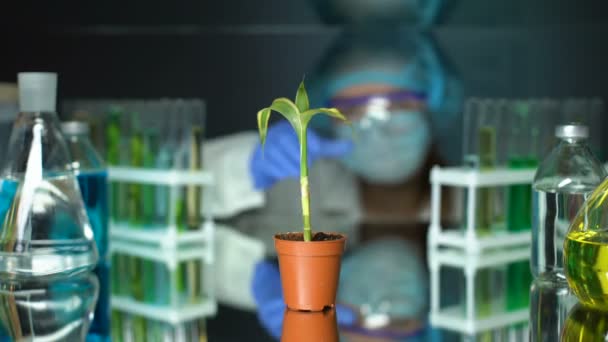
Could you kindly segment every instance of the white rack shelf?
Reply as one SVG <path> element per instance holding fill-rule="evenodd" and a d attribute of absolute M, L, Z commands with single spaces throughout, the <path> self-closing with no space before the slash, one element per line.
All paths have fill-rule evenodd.
<path fill-rule="evenodd" d="M 183 170 L 169 169 L 165 170 L 161 169 L 131 168 L 133 167 L 117 167 L 115 166 L 108 169 L 109 179 L 113 181 L 130 182 L 141 184 L 148 184 L 173 186 L 196 185 L 213 185 L 213 178 L 211 173 L 207 171 L 199 171 Z"/>
<path fill-rule="evenodd" d="M 166 322 L 175 325 L 185 322 L 204 317 L 209 317 L 215 315 L 217 311 L 217 303 L 212 300 L 207 300 L 199 304 L 190 304 L 181 306 L 177 308 L 173 307 L 142 303 L 134 300 L 128 297 L 118 296 L 115 295 L 111 297 L 112 304 L 112 308 L 123 312 L 138 315 L 150 319 Z"/>
<path fill-rule="evenodd" d="M 127 224 L 117 223 L 110 222 L 110 237 L 114 239 L 158 245 L 164 249 L 193 244 L 201 244 L 213 241 L 214 231 L 214 222 L 209 219 L 204 222 L 199 230 L 179 232 L 176 227 L 134 227 Z"/>
<path fill-rule="evenodd" d="M 529 260 L 531 252 L 529 247 L 504 249 L 485 252 L 481 254 L 472 254 L 466 253 L 460 250 L 450 248 L 438 249 L 433 249 L 428 252 L 428 259 L 430 270 L 438 269 L 442 266 L 448 266 L 465 270 L 465 274 L 472 274 L 476 272 L 480 269 L 487 268 L 509 264 L 521 261 Z"/>
<path fill-rule="evenodd" d="M 436 166 L 431 171 L 431 182 L 448 186 L 463 187 L 494 187 L 521 184 L 531 184 L 537 169 L 513 169 L 501 168 L 485 171 L 480 171 L 476 169 L 461 167 L 451 167 L 443 168 Z"/>
<path fill-rule="evenodd" d="M 161 249 L 157 246 L 149 245 L 143 245 L 137 242 L 112 240 L 110 244 L 110 251 L 113 253 L 119 253 L 137 257 L 162 263 L 168 265 L 171 270 L 174 270 L 180 262 L 199 259 L 208 264 L 213 264 L 213 253 L 209 252 L 210 248 L 193 247 L 191 248 L 179 248 Z"/>
<path fill-rule="evenodd" d="M 474 335 L 485 331 L 489 331 L 528 322 L 529 320 L 529 309 L 522 309 L 517 311 L 495 314 L 490 317 L 484 318 L 477 318 L 470 320 L 465 319 L 462 312 L 463 308 L 460 306 L 448 307 L 438 312 L 431 313 L 430 318 L 430 323 L 435 327 L 441 328 L 469 335 Z"/>
<path fill-rule="evenodd" d="M 455 230 L 442 231 L 437 227 L 429 229 L 442 232 L 428 237 L 434 241 L 429 240 L 430 246 L 442 246 L 456 248 L 475 253 L 479 253 L 485 250 L 489 250 L 499 248 L 529 246 L 531 242 L 531 235 L 530 231 L 497 233 L 489 236 L 471 238 L 461 231 Z"/>

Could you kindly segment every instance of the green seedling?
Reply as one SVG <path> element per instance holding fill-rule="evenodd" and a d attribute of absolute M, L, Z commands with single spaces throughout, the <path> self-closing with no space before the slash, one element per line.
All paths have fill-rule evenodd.
<path fill-rule="evenodd" d="M 324 114 L 343 121 L 347 121 L 343 114 L 337 108 L 318 108 L 310 109 L 308 96 L 303 81 L 302 81 L 297 91 L 295 99 L 295 103 L 286 98 L 281 98 L 275 99 L 269 107 L 261 109 L 257 114 L 258 127 L 262 144 L 263 147 L 266 139 L 269 118 L 273 110 L 285 117 L 294 129 L 297 135 L 300 147 L 300 183 L 304 241 L 312 241 L 312 232 L 310 222 L 310 201 L 308 171 L 307 156 L 307 128 L 310 121 L 316 114 Z"/>

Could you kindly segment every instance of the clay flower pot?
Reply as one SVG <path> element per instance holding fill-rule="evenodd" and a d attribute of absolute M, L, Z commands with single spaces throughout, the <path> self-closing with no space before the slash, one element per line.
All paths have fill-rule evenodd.
<path fill-rule="evenodd" d="M 282 335 L 281 342 L 339 342 L 339 336 L 335 309 L 331 309 L 318 312 L 312 312 L 294 311 L 286 309 L 284 316 Z"/>
<path fill-rule="evenodd" d="M 341 256 L 345 248 L 346 236 L 336 233 L 328 234 L 339 237 L 333 240 L 309 242 L 281 239 L 285 236 L 299 236 L 301 240 L 302 233 L 275 234 L 274 240 L 278 258 L 284 298 L 287 307 L 293 310 L 320 311 L 327 307 L 334 307 L 339 277 Z"/>

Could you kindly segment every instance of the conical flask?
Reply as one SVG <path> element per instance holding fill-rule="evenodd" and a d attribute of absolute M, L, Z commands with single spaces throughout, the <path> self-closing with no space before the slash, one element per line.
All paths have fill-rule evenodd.
<path fill-rule="evenodd" d="M 566 275 L 569 285 L 579 300 L 583 305 L 593 309 L 608 312 L 608 187 L 608 179 L 605 179 L 597 188 L 587 200 L 570 226 L 564 245 L 564 259 Z"/>
<path fill-rule="evenodd" d="M 76 179 L 71 167 L 68 149 L 63 137 L 55 110 L 57 75 L 52 73 L 20 73 L 18 77 L 20 96 L 20 111 L 13 126 L 9 142 L 8 153 L 1 175 L 0 197 L 4 211 L 0 241 L 0 280 L 48 277 L 63 277 L 94 269 L 99 256 L 93 239 L 93 232 L 87 217 Z"/>

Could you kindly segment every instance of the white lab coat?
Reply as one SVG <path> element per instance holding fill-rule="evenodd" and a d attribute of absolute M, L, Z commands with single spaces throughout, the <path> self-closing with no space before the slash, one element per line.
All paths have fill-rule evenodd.
<path fill-rule="evenodd" d="M 216 182 L 212 192 L 211 203 L 215 219 L 219 221 L 216 233 L 216 247 L 214 271 L 215 294 L 220 302 L 245 309 L 255 309 L 251 291 L 251 283 L 255 264 L 266 256 L 275 254 L 273 236 L 277 232 L 299 231 L 302 225 L 299 178 L 287 179 L 277 183 L 265 193 L 254 189 L 249 169 L 250 159 L 259 140 L 257 132 L 244 132 L 207 141 L 203 149 L 204 167 L 213 173 Z M 346 233 L 348 237 L 347 247 L 355 245 L 358 240 L 357 227 L 361 217 L 357 179 L 336 160 L 318 160 L 310 170 L 311 221 L 313 230 L 322 231 L 336 231 Z"/>

